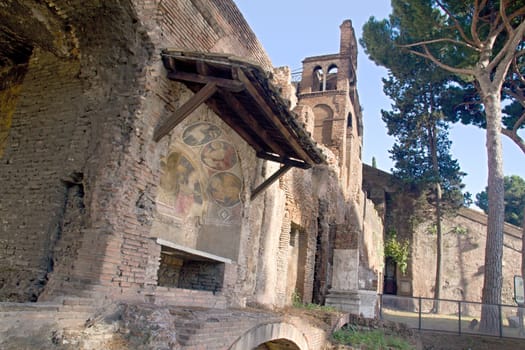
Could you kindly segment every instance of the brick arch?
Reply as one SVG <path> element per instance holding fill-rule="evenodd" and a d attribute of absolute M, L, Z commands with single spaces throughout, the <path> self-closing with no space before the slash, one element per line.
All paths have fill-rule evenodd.
<path fill-rule="evenodd" d="M 325 79 L 326 79 L 325 89 L 328 90 L 337 90 L 338 72 L 339 68 L 338 67 L 335 63 L 333 63 L 329 65 L 327 70 Z"/>
<path fill-rule="evenodd" d="M 324 76 L 325 74 L 323 69 L 321 66 L 317 65 L 318 66 L 315 66 L 312 72 L 312 85 L 311 90 L 312 92 L 316 92 L 323 91 L 325 86 L 325 80 Z"/>
<path fill-rule="evenodd" d="M 293 325 L 282 322 L 259 325 L 247 331 L 234 342 L 229 348 L 229 350 L 236 350 L 255 349 L 264 344 L 269 343 L 273 345 L 283 345 L 286 349 L 303 350 L 309 350 L 309 345 L 303 333 Z"/>

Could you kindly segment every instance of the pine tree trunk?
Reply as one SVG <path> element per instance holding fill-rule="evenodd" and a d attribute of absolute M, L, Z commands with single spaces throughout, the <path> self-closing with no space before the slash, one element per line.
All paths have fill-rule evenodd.
<path fill-rule="evenodd" d="M 438 314 L 440 309 L 439 302 L 441 291 L 442 260 L 443 243 L 442 245 L 442 227 L 441 223 L 442 219 L 441 208 L 442 194 L 442 190 L 440 182 L 435 182 L 435 208 L 436 230 L 436 268 L 434 290 L 434 300 L 432 312 Z M 438 134 L 435 121 L 428 127 L 428 135 L 430 143 L 430 151 L 432 162 L 433 174 L 435 179 L 440 179 L 440 177 L 437 142 Z M 433 113 L 433 104 L 431 104 L 431 116 Z"/>
<path fill-rule="evenodd" d="M 481 331 L 497 335 L 499 329 L 500 319 L 499 309 L 496 305 L 501 303 L 502 275 L 503 236 L 504 214 L 504 183 L 501 136 L 501 109 L 499 93 L 492 92 L 484 95 L 483 99 L 486 110 L 486 118 L 487 124 L 486 141 L 488 164 L 488 201 L 489 205 L 488 216 L 484 267 L 485 271 L 482 295 L 482 303 L 491 305 L 483 305 L 481 314 L 480 327 Z"/>
<path fill-rule="evenodd" d="M 525 281 L 525 207 L 524 209 L 522 223 L 522 254 L 521 271 L 522 277 Z M 523 305 L 519 305 L 519 309 L 518 313 L 519 321 L 520 335 L 521 335 L 525 334 L 524 324 L 523 320 L 524 314 L 524 310 Z"/>
<path fill-rule="evenodd" d="M 442 219 L 441 208 L 442 191 L 439 182 L 436 186 L 436 229 L 437 233 L 436 244 L 436 269 L 435 282 L 434 299 L 433 312 L 437 314 L 440 310 L 439 305 L 439 301 L 441 294 L 441 286 L 442 264 L 443 245 L 442 240 L 442 227 L 441 223 Z"/>
<path fill-rule="evenodd" d="M 525 207 L 524 210 L 522 224 L 522 255 L 521 270 L 522 276 L 524 279 L 525 281 Z"/>
<path fill-rule="evenodd" d="M 521 276 L 525 281 L 525 208 L 523 208 L 523 220 L 521 223 Z M 524 312 L 523 305 L 517 305 L 519 306 L 518 313 L 520 329 L 520 335 L 521 335 L 525 334 L 525 330 L 523 326 L 523 320 Z"/>

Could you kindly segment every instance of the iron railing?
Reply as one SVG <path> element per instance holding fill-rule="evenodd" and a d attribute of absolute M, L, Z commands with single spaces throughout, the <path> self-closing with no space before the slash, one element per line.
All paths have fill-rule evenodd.
<path fill-rule="evenodd" d="M 525 308 L 517 306 L 500 304 L 496 305 L 473 302 L 442 299 L 436 299 L 421 297 L 408 297 L 384 294 L 380 296 L 380 319 L 404 323 L 410 328 L 421 330 L 448 332 L 459 334 L 473 334 L 525 339 L 525 331 L 523 325 L 523 316 L 525 312 Z M 497 326 L 489 331 L 480 329 L 480 322 L 481 311 L 485 306 L 497 319 Z"/>

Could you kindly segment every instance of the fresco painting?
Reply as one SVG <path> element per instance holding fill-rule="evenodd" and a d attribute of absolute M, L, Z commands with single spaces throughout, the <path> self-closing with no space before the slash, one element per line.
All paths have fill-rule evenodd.
<path fill-rule="evenodd" d="M 223 207 L 232 207 L 236 205 L 240 202 L 240 195 L 242 188 L 242 183 L 240 178 L 234 174 L 229 172 L 219 172 L 210 177 L 207 190 L 213 202 Z"/>
<path fill-rule="evenodd" d="M 201 185 L 199 179 L 198 172 L 188 159 L 179 153 L 174 152 L 170 154 L 166 162 L 165 171 L 160 183 L 161 189 L 158 200 L 162 203 L 170 207 L 173 215 L 183 218 L 190 216 L 201 216 L 203 207 L 203 198 Z"/>
<path fill-rule="evenodd" d="M 201 122 L 191 125 L 185 129 L 182 136 L 184 143 L 191 146 L 198 146 L 203 145 L 213 140 L 218 138 L 221 134 L 221 130 L 215 125 L 205 122 Z"/>
<path fill-rule="evenodd" d="M 201 152 L 201 161 L 207 166 L 213 169 L 221 171 L 231 169 L 238 161 L 236 152 L 234 146 L 227 142 L 219 140 L 211 142 L 204 146 Z"/>
<path fill-rule="evenodd" d="M 179 147 L 174 148 L 165 161 L 163 174 L 161 178 L 159 193 L 157 198 L 159 211 L 165 215 L 184 220 L 186 222 L 189 217 L 198 217 L 201 224 L 223 224 L 231 225 L 239 222 L 241 215 L 240 197 L 243 186 L 240 174 L 239 159 L 236 148 L 229 142 L 223 139 L 225 136 L 222 130 L 217 126 L 207 122 L 198 122 L 187 127 L 182 134 L 182 140 L 187 147 L 179 144 Z"/>

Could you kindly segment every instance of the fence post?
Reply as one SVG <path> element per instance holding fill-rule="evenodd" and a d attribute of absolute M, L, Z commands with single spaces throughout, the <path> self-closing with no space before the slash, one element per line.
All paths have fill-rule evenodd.
<path fill-rule="evenodd" d="M 418 329 L 421 330 L 422 319 L 421 315 L 422 311 L 422 301 L 421 296 L 419 296 L 418 303 L 419 303 L 418 322 Z"/>
<path fill-rule="evenodd" d="M 500 339 L 503 335 L 503 330 L 502 313 L 502 308 L 501 304 L 498 304 L 499 318 L 499 333 Z"/>
<path fill-rule="evenodd" d="M 382 321 L 383 319 L 382 309 L 383 303 L 383 294 L 378 295 L 380 296 L 379 301 L 380 302 L 379 309 L 379 317 Z"/>
<path fill-rule="evenodd" d="M 461 325 L 461 311 L 462 313 L 461 306 L 461 301 L 458 301 L 458 317 L 459 321 L 458 326 L 458 332 L 460 336 L 462 332 Z"/>

